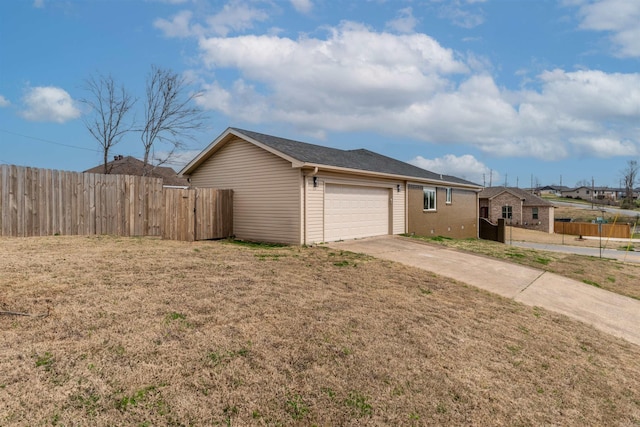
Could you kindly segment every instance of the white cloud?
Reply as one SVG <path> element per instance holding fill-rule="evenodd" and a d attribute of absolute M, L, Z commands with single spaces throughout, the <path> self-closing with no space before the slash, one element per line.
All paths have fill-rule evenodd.
<path fill-rule="evenodd" d="M 439 14 L 441 18 L 448 19 L 455 25 L 464 28 L 470 29 L 478 26 L 484 23 L 484 14 L 481 9 L 468 5 L 473 5 L 477 3 L 483 3 L 485 0 L 468 0 L 464 1 L 458 0 L 453 0 L 446 2 L 440 7 Z"/>
<path fill-rule="evenodd" d="M 490 74 L 491 64 L 485 59 L 469 55 L 462 57 L 425 34 L 396 34 L 377 32 L 360 24 L 345 21 L 337 27 L 328 28 L 326 38 L 303 36 L 295 39 L 273 35 L 252 35 L 233 37 L 203 37 L 199 39 L 201 59 L 208 72 L 214 70 L 218 80 L 212 80 L 202 75 L 204 95 L 197 100 L 204 108 L 218 111 L 230 117 L 253 123 L 279 122 L 288 124 L 309 135 L 322 135 L 330 131 L 376 132 L 440 144 L 465 144 L 497 156 L 535 157 L 550 160 L 591 154 L 604 157 L 631 154 L 639 151 L 640 143 L 637 124 L 640 119 L 640 74 L 607 73 L 596 70 L 566 71 L 558 69 L 546 71 L 536 76 L 525 76 L 539 89 L 510 91 L 498 86 Z"/>
<path fill-rule="evenodd" d="M 233 31 L 243 31 L 253 28 L 254 21 L 266 21 L 270 16 L 264 11 L 250 6 L 238 0 L 233 0 L 224 6 L 220 12 L 206 18 L 209 30 L 214 34 L 225 36 Z"/>
<path fill-rule="evenodd" d="M 169 20 L 161 18 L 156 19 L 152 25 L 162 31 L 166 37 L 178 37 L 182 38 L 194 36 L 199 37 L 210 35 L 216 35 L 225 37 L 232 32 L 240 32 L 252 29 L 255 22 L 265 21 L 270 18 L 266 11 L 253 7 L 238 0 L 233 0 L 224 5 L 218 13 L 206 16 L 202 19 L 203 23 L 193 23 L 194 19 L 194 15 L 192 11 L 184 10 L 171 17 Z"/>
<path fill-rule="evenodd" d="M 38 8 L 44 8 L 44 0 L 34 0 L 33 5 L 33 7 Z"/>
<path fill-rule="evenodd" d="M 159 18 L 154 21 L 153 25 L 162 31 L 166 37 L 188 37 L 194 34 L 194 33 L 190 26 L 190 22 L 192 15 L 192 11 L 184 10 L 173 16 L 171 20 L 167 20 Z"/>
<path fill-rule="evenodd" d="M 306 14 L 310 12 L 311 12 L 312 8 L 313 8 L 313 4 L 311 0 L 290 0 L 290 1 L 292 5 L 298 12 Z"/>
<path fill-rule="evenodd" d="M 451 154 L 447 154 L 442 157 L 430 159 L 418 156 L 407 162 L 424 169 L 434 172 L 459 177 L 475 183 L 482 184 L 486 182 L 487 187 L 491 179 L 495 184 L 499 179 L 499 174 L 469 154 L 458 156 Z"/>
<path fill-rule="evenodd" d="M 4 96 L 0 95 L 0 108 L 7 107 L 12 104 L 10 102 L 10 101 L 5 98 Z"/>
<path fill-rule="evenodd" d="M 399 10 L 398 14 L 396 18 L 386 23 L 386 27 L 396 32 L 401 33 L 410 33 L 414 32 L 414 29 L 418 22 L 418 21 L 413 15 L 411 6 L 403 9 Z"/>
<path fill-rule="evenodd" d="M 48 86 L 46 87 L 37 87 L 29 88 L 23 99 L 26 108 L 20 113 L 25 119 L 33 121 L 45 121 L 61 123 L 80 117 L 81 111 L 76 107 L 75 103 L 69 94 L 64 90 L 57 87 Z"/>
<path fill-rule="evenodd" d="M 588 30 L 611 32 L 610 39 L 615 48 L 615 55 L 622 57 L 640 57 L 640 2 L 636 0 L 598 0 L 593 2 L 587 3 L 581 2 L 579 5 L 579 14 L 582 20 L 580 28 Z"/>

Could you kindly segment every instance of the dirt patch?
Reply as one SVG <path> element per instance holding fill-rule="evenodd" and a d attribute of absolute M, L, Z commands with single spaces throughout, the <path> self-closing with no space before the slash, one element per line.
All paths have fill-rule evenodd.
<path fill-rule="evenodd" d="M 0 239 L 0 309 L 32 313 L 49 312 L 48 317 L 0 316 L 3 344 L 0 348 L 0 425 L 435 425 L 541 425 L 630 425 L 640 423 L 640 348 L 562 316 L 527 306 L 411 268 L 359 255 L 319 248 L 244 246 L 221 242 L 180 243 L 159 240 L 103 237 L 54 237 L 22 239 Z"/>

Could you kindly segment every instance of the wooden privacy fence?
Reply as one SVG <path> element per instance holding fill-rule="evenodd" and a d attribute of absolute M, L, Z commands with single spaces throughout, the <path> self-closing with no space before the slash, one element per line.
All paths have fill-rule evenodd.
<path fill-rule="evenodd" d="M 190 241 L 230 237 L 233 233 L 233 190 L 220 190 L 209 188 L 181 189 L 173 189 L 167 188 L 164 192 L 164 218 L 162 228 L 162 237 L 166 239 Z"/>
<path fill-rule="evenodd" d="M 5 165 L 0 165 L 0 236 L 25 237 L 29 236 L 109 234 L 123 236 L 161 236 L 168 238 L 187 240 L 228 237 L 232 234 L 232 190 L 197 189 L 181 190 L 163 188 L 162 179 L 127 175 L 110 175 L 70 172 Z M 187 198 L 201 204 L 189 208 L 190 214 L 178 208 L 167 201 L 171 194 L 178 191 L 192 195 Z M 216 191 L 221 191 L 227 196 L 217 197 Z M 188 221 L 193 221 L 191 234 Z M 186 232 L 172 232 L 183 228 Z"/>
<path fill-rule="evenodd" d="M 567 222 L 556 221 L 554 225 L 554 231 L 558 234 L 565 234 L 583 236 L 598 236 L 616 238 L 623 238 L 627 239 L 631 237 L 631 227 L 627 224 L 602 224 L 601 234 L 597 223 Z"/>

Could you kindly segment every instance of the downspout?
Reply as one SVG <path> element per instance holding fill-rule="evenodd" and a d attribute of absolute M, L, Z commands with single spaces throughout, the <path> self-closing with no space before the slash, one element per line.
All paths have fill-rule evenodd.
<path fill-rule="evenodd" d="M 480 209 L 479 204 L 479 193 L 483 190 L 481 189 L 477 189 L 476 191 L 475 189 L 476 197 L 476 239 L 480 239 L 480 220 L 479 213 Z M 489 203 L 489 207 L 486 208 L 490 210 L 490 205 Z"/>
<path fill-rule="evenodd" d="M 409 194 L 408 188 L 409 186 L 408 181 L 404 181 L 404 186 L 405 210 L 404 214 L 405 218 L 404 233 L 407 234 L 409 233 L 409 206 L 408 202 Z"/>

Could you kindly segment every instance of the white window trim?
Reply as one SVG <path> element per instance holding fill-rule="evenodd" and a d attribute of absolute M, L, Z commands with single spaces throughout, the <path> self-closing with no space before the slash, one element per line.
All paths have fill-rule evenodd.
<path fill-rule="evenodd" d="M 423 187 L 423 211 L 426 212 L 432 212 L 437 210 L 437 191 L 435 187 Z M 433 207 L 428 209 L 424 209 L 424 198 L 427 191 L 432 192 L 433 192 Z"/>
<path fill-rule="evenodd" d="M 445 190 L 446 198 L 445 196 L 446 204 L 448 205 L 452 204 L 452 187 L 446 187 Z"/>

